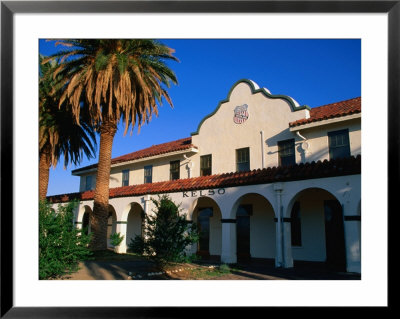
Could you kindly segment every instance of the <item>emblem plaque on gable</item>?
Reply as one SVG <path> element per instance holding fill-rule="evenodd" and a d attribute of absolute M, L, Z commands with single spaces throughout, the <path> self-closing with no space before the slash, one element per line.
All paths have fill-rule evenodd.
<path fill-rule="evenodd" d="M 244 122 L 248 119 L 249 115 L 248 110 L 247 112 L 248 105 L 246 104 L 243 105 L 235 107 L 234 112 L 234 117 L 233 119 L 235 124 L 240 124 Z"/>

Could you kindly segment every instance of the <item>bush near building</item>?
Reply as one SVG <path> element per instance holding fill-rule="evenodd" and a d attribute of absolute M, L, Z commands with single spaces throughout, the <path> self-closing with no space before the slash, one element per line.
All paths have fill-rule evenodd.
<path fill-rule="evenodd" d="M 187 252 L 187 248 L 191 245 L 196 243 L 199 239 L 199 233 L 195 224 L 187 220 L 185 215 L 180 213 L 180 206 L 175 204 L 167 194 L 152 200 L 156 208 L 153 210 L 154 214 L 146 214 L 144 217 L 143 236 L 135 236 L 131 241 L 129 247 L 134 252 L 143 254 L 155 262 L 158 266 L 162 268 L 167 264 L 171 262 L 186 262 L 191 260 L 191 256 Z"/>
<path fill-rule="evenodd" d="M 90 235 L 86 235 L 84 231 L 76 228 L 73 223 L 73 209 L 77 206 L 77 202 L 71 202 L 64 206 L 59 205 L 57 211 L 53 210 L 48 202 L 42 200 L 39 205 L 39 279 L 46 279 L 55 278 L 78 270 L 78 263 L 83 260 L 87 260 L 92 254 L 88 247 L 90 239 Z"/>

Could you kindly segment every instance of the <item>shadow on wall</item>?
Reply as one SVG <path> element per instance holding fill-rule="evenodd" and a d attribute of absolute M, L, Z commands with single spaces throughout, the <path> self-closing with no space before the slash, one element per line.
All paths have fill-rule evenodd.
<path fill-rule="evenodd" d="M 277 134 L 266 139 L 265 142 L 268 147 L 276 147 L 278 142 L 281 141 L 290 139 L 296 137 L 290 131 L 289 129 L 285 129 Z M 273 154 L 278 152 L 268 152 L 268 154 Z"/>
<path fill-rule="evenodd" d="M 119 181 L 118 178 L 114 177 L 111 175 L 110 176 L 110 181 L 117 182 Z"/>

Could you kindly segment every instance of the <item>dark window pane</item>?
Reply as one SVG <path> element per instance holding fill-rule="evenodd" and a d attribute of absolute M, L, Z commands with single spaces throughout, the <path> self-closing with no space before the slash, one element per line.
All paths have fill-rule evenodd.
<path fill-rule="evenodd" d="M 178 160 L 179 161 L 174 161 L 170 162 L 170 180 L 176 180 L 180 178 L 180 161 Z"/>
<path fill-rule="evenodd" d="M 122 173 L 122 186 L 128 186 L 129 184 L 129 170 L 123 170 Z"/>
<path fill-rule="evenodd" d="M 241 171 L 249 171 L 250 169 L 249 150 L 249 148 L 244 148 L 236 150 L 236 170 L 240 172 Z"/>
<path fill-rule="evenodd" d="M 200 176 L 206 176 L 211 175 L 212 169 L 212 159 L 211 155 L 205 155 L 200 157 Z"/>
<path fill-rule="evenodd" d="M 151 165 L 149 166 L 145 166 L 144 169 L 144 183 L 152 183 L 152 167 Z"/>
<path fill-rule="evenodd" d="M 285 166 L 294 165 L 295 163 L 295 143 L 294 139 L 278 142 L 279 163 L 280 166 Z"/>
<path fill-rule="evenodd" d="M 348 129 L 344 129 L 346 130 L 332 131 L 334 132 L 328 132 L 329 146 L 329 151 L 330 159 L 342 158 L 346 157 L 350 157 L 350 151 L 349 134 Z"/>
<path fill-rule="evenodd" d="M 90 175 L 88 176 L 86 176 L 85 183 L 85 190 L 88 191 L 86 190 L 91 190 L 92 188 L 92 176 Z"/>
<path fill-rule="evenodd" d="M 197 218 L 200 236 L 199 243 L 199 251 L 205 252 L 209 252 L 209 247 L 210 219 L 213 215 L 213 213 L 212 208 L 204 208 L 200 210 L 199 211 L 198 218 Z"/>

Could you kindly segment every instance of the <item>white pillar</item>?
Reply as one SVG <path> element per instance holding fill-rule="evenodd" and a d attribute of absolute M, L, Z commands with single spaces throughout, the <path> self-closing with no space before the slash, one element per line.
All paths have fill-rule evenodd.
<path fill-rule="evenodd" d="M 144 213 L 145 217 L 143 221 L 142 227 L 146 228 L 147 224 L 146 221 L 146 217 L 150 212 L 150 207 L 151 199 L 150 195 L 146 195 L 143 197 L 144 209 Z M 147 238 L 143 238 L 144 240 Z M 142 232 L 143 234 L 143 229 Z"/>
<path fill-rule="evenodd" d="M 360 230 L 361 216 L 357 215 L 344 215 L 344 227 L 346 250 L 346 268 L 347 272 L 352 272 L 361 273 L 361 240 L 360 242 L 361 237 Z"/>
<path fill-rule="evenodd" d="M 284 262 L 283 267 L 286 268 L 292 268 L 293 266 L 293 260 L 291 242 L 291 226 L 290 219 L 286 218 L 283 218 L 283 247 L 283 260 Z"/>
<path fill-rule="evenodd" d="M 222 243 L 221 262 L 229 264 L 237 262 L 236 247 L 236 220 L 232 219 L 221 219 L 222 227 Z"/>
<path fill-rule="evenodd" d="M 282 195 L 283 186 L 281 183 L 278 183 L 274 184 L 274 190 L 276 193 L 276 199 L 277 197 L 275 208 L 276 214 L 276 218 L 274 219 L 276 222 L 276 249 L 275 266 L 278 267 L 283 267 L 284 265 L 282 250 L 282 241 L 283 243 L 282 236 L 282 197 L 281 199 Z"/>
<path fill-rule="evenodd" d="M 121 243 L 116 249 L 116 252 L 119 253 L 126 253 L 127 251 L 126 239 L 127 233 L 127 221 L 117 221 L 116 224 L 116 231 L 118 234 L 119 232 L 122 237 L 122 235 L 124 236 L 124 240 Z"/>

